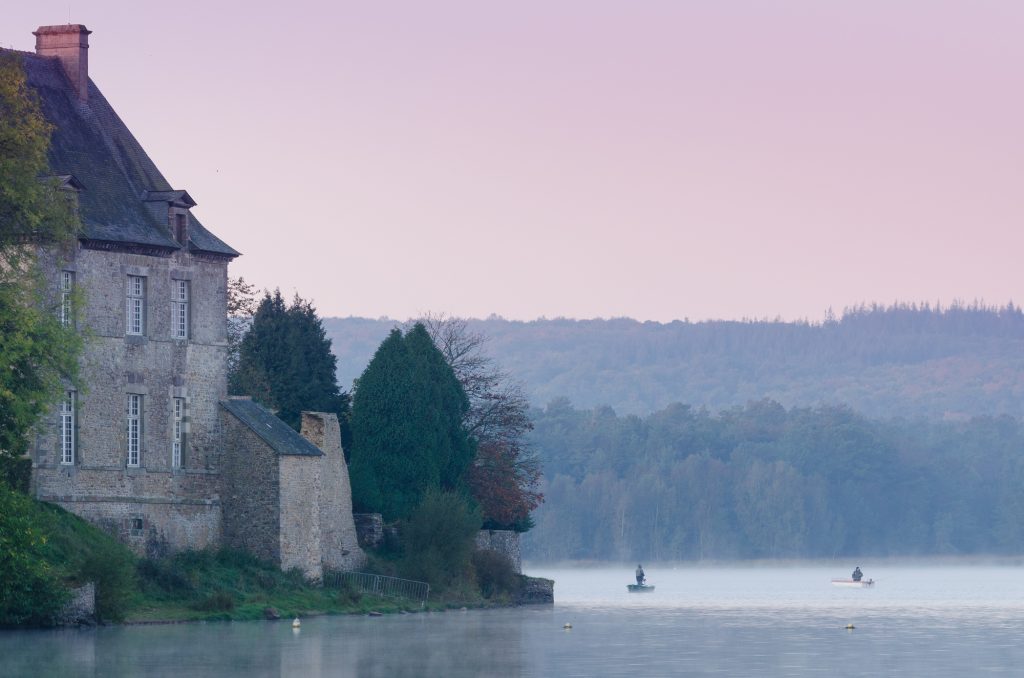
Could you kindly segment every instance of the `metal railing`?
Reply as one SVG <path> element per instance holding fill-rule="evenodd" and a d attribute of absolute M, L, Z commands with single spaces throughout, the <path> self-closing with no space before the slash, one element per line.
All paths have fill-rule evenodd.
<path fill-rule="evenodd" d="M 326 574 L 324 578 L 324 586 L 332 588 L 340 588 L 347 587 L 364 594 L 380 597 L 418 601 L 423 609 L 427 600 L 430 588 L 428 583 L 380 575 L 357 572 L 335 572 Z"/>

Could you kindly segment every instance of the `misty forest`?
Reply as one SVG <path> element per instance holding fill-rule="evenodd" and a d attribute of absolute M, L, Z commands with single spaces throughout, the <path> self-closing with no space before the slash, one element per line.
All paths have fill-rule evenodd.
<path fill-rule="evenodd" d="M 1024 315 L 1018 307 L 957 304 L 947 309 L 926 305 L 860 306 L 819 323 L 770 321 L 644 323 L 626 319 L 608 320 L 470 321 L 473 328 L 491 337 L 489 350 L 508 371 L 523 380 L 533 403 L 530 445 L 542 464 L 544 504 L 535 512 L 536 527 L 524 536 L 524 556 L 539 561 L 580 560 L 680 560 L 956 554 L 1018 554 L 1024 552 L 1024 388 L 1019 377 L 1024 367 Z M 324 322 L 339 357 L 339 373 L 394 325 L 392 320 L 328 319 Z"/>

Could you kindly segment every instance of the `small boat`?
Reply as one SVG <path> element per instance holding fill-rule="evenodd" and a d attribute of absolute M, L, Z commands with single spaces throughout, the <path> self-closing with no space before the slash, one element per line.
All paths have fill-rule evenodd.
<path fill-rule="evenodd" d="M 638 584 L 630 584 L 626 586 L 630 592 L 650 592 L 654 591 L 655 587 L 654 585 Z"/>
<path fill-rule="evenodd" d="M 857 581 L 850 578 L 846 578 L 842 579 L 832 579 L 831 582 L 833 586 L 851 588 L 869 588 L 873 587 L 875 583 L 873 579 L 864 579 Z"/>

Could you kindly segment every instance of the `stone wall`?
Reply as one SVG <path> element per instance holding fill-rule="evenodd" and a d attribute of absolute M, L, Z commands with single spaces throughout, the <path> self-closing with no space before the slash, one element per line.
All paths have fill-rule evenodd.
<path fill-rule="evenodd" d="M 92 581 L 82 586 L 72 590 L 72 597 L 62 610 L 56 621 L 57 625 L 65 626 L 74 625 L 92 625 L 96 623 L 96 587 Z"/>
<path fill-rule="evenodd" d="M 279 455 L 279 459 L 280 567 L 284 570 L 299 569 L 308 580 L 322 581 L 323 569 L 323 558 L 321 546 L 320 499 L 322 491 L 322 456 Z"/>
<path fill-rule="evenodd" d="M 199 548 L 219 542 L 219 484 L 216 473 L 220 453 L 216 403 L 226 395 L 226 262 L 201 259 L 183 252 L 164 257 L 82 248 L 80 244 L 60 261 L 51 255 L 50 266 L 54 296 L 62 270 L 73 272 L 75 288 L 82 292 L 83 303 L 75 310 L 76 326 L 89 333 L 81 361 L 83 389 L 76 393 L 75 463 L 61 464 L 58 410 L 56 406 L 37 429 L 33 447 L 33 490 L 38 499 L 58 503 L 86 518 L 97 516 L 116 534 L 122 534 L 119 520 L 131 520 L 129 545 L 138 552 Z M 141 336 L 125 336 L 127 276 L 145 277 L 145 333 Z M 186 340 L 171 337 L 171 289 L 173 279 L 190 281 L 190 336 Z M 142 396 L 139 467 L 127 467 L 126 401 L 129 393 Z M 185 398 L 183 467 L 172 469 L 173 398 Z M 140 519 L 148 538 L 138 539 Z"/>
<path fill-rule="evenodd" d="M 320 527 L 322 562 L 324 570 L 349 571 L 362 567 L 366 561 L 366 557 L 359 545 L 352 513 L 351 492 L 348 472 L 342 448 L 339 423 L 336 415 L 329 413 L 302 412 L 301 434 L 322 451 L 321 468 Z"/>
<path fill-rule="evenodd" d="M 521 574 L 522 570 L 521 564 L 520 533 L 508 530 L 481 530 L 478 534 L 476 540 L 476 550 L 491 550 L 505 555 L 512 564 L 515 571 Z"/>
<path fill-rule="evenodd" d="M 517 605 L 536 604 L 553 604 L 554 600 L 553 590 L 555 581 L 548 579 L 524 576 L 522 579 L 522 586 L 517 596 L 515 601 Z"/>
<path fill-rule="evenodd" d="M 222 407 L 221 418 L 224 446 L 221 471 L 224 545 L 233 548 L 244 549 L 263 559 L 276 563 L 281 563 L 279 475 L 280 471 L 277 453 L 248 427 Z"/>
<path fill-rule="evenodd" d="M 376 548 L 380 546 L 384 538 L 384 530 L 382 514 L 378 513 L 357 513 L 353 515 L 356 528 L 358 540 L 361 547 L 366 548 Z"/>

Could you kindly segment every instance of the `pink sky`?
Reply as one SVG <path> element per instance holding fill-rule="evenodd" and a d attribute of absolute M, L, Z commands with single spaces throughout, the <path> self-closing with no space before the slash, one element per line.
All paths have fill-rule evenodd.
<path fill-rule="evenodd" d="M 1014 0 L 631 2 L 321 2 L 293 0 L 264 9 L 258 3 L 182 0 L 172 4 L 73 0 L 69 20 L 91 28 L 90 74 L 174 186 L 191 192 L 203 223 L 242 253 L 231 274 L 313 299 L 322 314 L 405 317 L 427 311 L 508 318 L 627 316 L 643 319 L 772 317 L 821 319 L 826 311 L 865 301 L 1023 301 L 1020 272 L 1024 229 L 1024 3 Z M 0 46 L 32 50 L 36 26 L 68 22 L 68 0 L 28 0 L 0 9 Z"/>

